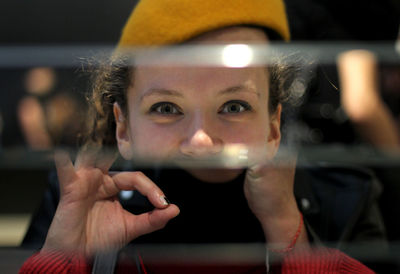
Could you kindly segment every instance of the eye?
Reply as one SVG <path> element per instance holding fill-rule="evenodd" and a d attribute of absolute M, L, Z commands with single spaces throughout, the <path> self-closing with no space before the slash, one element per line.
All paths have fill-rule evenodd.
<path fill-rule="evenodd" d="M 235 114 L 240 113 L 251 110 L 252 109 L 250 105 L 247 103 L 243 101 L 239 100 L 233 100 L 224 104 L 219 112 L 219 113 L 230 114 Z"/>
<path fill-rule="evenodd" d="M 168 102 L 160 102 L 151 106 L 150 111 L 150 113 L 153 113 L 165 115 L 177 115 L 182 114 L 182 113 L 178 106 L 172 103 Z"/>

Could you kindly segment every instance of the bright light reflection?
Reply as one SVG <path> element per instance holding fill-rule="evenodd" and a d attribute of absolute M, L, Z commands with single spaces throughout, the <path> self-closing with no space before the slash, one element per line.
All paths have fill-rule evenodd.
<path fill-rule="evenodd" d="M 253 52 L 251 48 L 247 45 L 241 44 L 235 44 L 233 45 L 228 45 L 223 48 L 222 55 L 222 60 L 223 64 L 227 67 L 232 67 L 236 68 L 245 67 L 249 65 L 252 62 L 253 58 Z"/>
<path fill-rule="evenodd" d="M 123 190 L 120 193 L 120 197 L 125 200 L 126 200 L 130 199 L 133 195 L 134 193 L 133 191 Z"/>

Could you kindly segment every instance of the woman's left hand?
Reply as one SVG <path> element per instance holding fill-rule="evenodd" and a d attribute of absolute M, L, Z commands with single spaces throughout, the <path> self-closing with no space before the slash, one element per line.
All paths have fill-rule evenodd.
<path fill-rule="evenodd" d="M 284 246 L 288 246 L 292 240 L 298 229 L 301 217 L 294 195 L 294 178 L 296 162 L 294 159 L 280 159 L 266 164 L 262 164 L 254 166 L 248 169 L 246 176 L 244 187 L 244 192 L 250 208 L 262 225 L 267 242 L 271 244 L 278 244 Z M 307 241 L 306 234 L 303 232 L 298 241 Z"/>

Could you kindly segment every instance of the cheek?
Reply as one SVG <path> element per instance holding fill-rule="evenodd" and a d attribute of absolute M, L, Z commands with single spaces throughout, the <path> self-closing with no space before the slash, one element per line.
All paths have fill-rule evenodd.
<path fill-rule="evenodd" d="M 225 135 L 224 138 L 225 145 L 227 143 L 234 143 L 244 144 L 248 150 L 248 155 L 250 159 L 257 161 L 263 159 L 263 160 L 272 158 L 269 152 L 268 145 L 268 138 L 270 130 L 269 127 L 269 119 L 259 118 L 255 117 L 254 119 L 250 120 L 245 123 L 241 123 L 236 126 L 228 126 L 225 128 L 221 128 Z"/>
<path fill-rule="evenodd" d="M 138 120 L 135 125 L 131 124 L 131 131 L 133 151 L 138 155 L 154 157 L 166 157 L 172 155 L 176 153 L 178 149 L 178 143 L 179 137 L 177 133 L 181 132 L 173 127 L 169 127 L 157 125 L 151 123 Z"/>
<path fill-rule="evenodd" d="M 223 136 L 224 143 L 238 143 L 245 144 L 249 146 L 259 146 L 266 143 L 268 139 L 269 131 L 269 124 L 268 119 L 261 119 L 256 117 L 254 118 L 242 123 L 234 124 L 230 124 L 224 125 L 220 127 L 220 131 Z"/>

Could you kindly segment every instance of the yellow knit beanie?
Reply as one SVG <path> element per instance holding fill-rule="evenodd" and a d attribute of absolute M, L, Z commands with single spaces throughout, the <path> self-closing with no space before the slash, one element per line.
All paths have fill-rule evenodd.
<path fill-rule="evenodd" d="M 283 0 L 141 0 L 137 5 L 131 14 L 123 30 L 122 35 L 118 44 L 119 47 L 136 46 L 143 46 L 176 44 L 187 40 L 203 33 L 220 28 L 236 25 L 252 25 L 267 28 L 276 32 L 282 38 L 287 41 L 290 39 L 290 35 L 285 8 Z"/>

